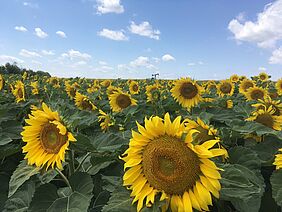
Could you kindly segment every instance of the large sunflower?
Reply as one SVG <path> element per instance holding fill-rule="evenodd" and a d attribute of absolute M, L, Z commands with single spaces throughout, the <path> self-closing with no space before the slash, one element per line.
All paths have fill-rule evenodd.
<path fill-rule="evenodd" d="M 25 121 L 29 126 L 25 126 L 23 132 L 21 133 L 23 141 L 27 143 L 23 148 L 23 153 L 27 153 L 25 157 L 28 161 L 28 164 L 31 165 L 35 164 L 39 168 L 46 167 L 46 171 L 50 165 L 52 168 L 57 167 L 60 169 L 63 169 L 62 163 L 65 159 L 65 153 L 69 145 L 69 141 L 76 141 L 72 134 L 68 131 L 61 121 L 58 112 L 53 112 L 44 102 L 42 105 L 42 110 L 35 107 L 32 109 L 31 114 Z"/>
<path fill-rule="evenodd" d="M 137 211 L 140 211 L 145 204 L 148 208 L 154 203 L 156 195 L 161 194 L 160 200 L 166 200 L 167 206 L 171 208 L 172 212 L 183 211 L 192 211 L 194 207 L 197 211 L 208 210 L 208 205 L 212 205 L 212 195 L 219 199 L 219 191 L 221 187 L 219 180 L 221 178 L 218 167 L 210 158 L 226 154 L 226 150 L 214 148 L 210 150 L 219 140 L 210 140 L 200 145 L 194 145 L 191 139 L 185 135 L 187 131 L 179 115 L 172 123 L 168 113 L 164 116 L 164 120 L 157 116 L 153 117 L 149 119 L 145 118 L 145 128 L 137 123 L 139 133 L 132 130 L 132 139 L 130 140 L 129 147 L 123 155 L 125 173 L 123 177 L 123 184 L 132 190 L 131 195 L 134 198 L 133 203 L 137 202 Z"/>
<path fill-rule="evenodd" d="M 263 108 L 253 112 L 250 117 L 245 120 L 248 121 L 255 121 L 268 127 L 278 131 L 282 130 L 282 116 L 278 116 L 274 115 L 275 111 L 272 106 L 271 106 L 267 108 L 265 107 Z"/>
<path fill-rule="evenodd" d="M 227 95 L 232 96 L 234 92 L 234 84 L 229 80 L 222 80 L 217 86 L 217 93 L 221 96 L 223 96 Z"/>
<path fill-rule="evenodd" d="M 262 99 L 262 100 L 268 97 L 268 93 L 267 90 L 264 89 L 260 87 L 252 87 L 250 88 L 249 88 L 245 94 L 246 98 L 249 100 L 257 100 Z"/>
<path fill-rule="evenodd" d="M 91 111 L 97 109 L 97 107 L 90 101 L 88 97 L 82 94 L 77 91 L 75 97 L 75 104 L 79 109 L 83 110 L 87 110 Z"/>
<path fill-rule="evenodd" d="M 278 80 L 275 85 L 277 92 L 279 95 L 282 95 L 282 78 Z"/>
<path fill-rule="evenodd" d="M 137 105 L 137 101 L 130 96 L 129 94 L 119 91 L 114 93 L 110 95 L 109 94 L 109 99 L 110 105 L 113 111 L 115 112 L 119 112 L 128 107 L 132 105 Z"/>
<path fill-rule="evenodd" d="M 277 154 L 276 154 L 274 163 L 272 164 L 275 165 L 276 165 L 276 169 L 281 169 L 282 167 L 282 155 L 281 151 L 282 153 L 282 148 L 278 150 L 281 152 Z"/>
<path fill-rule="evenodd" d="M 171 90 L 172 95 L 174 99 L 178 102 L 184 107 L 188 108 L 189 109 L 193 107 L 199 103 L 202 99 L 201 94 L 202 94 L 204 90 L 201 86 L 197 84 L 197 82 L 192 80 L 188 78 L 184 78 L 177 80 L 174 82 L 174 86 Z"/>
<path fill-rule="evenodd" d="M 242 95 L 243 94 L 246 92 L 247 92 L 248 89 L 252 87 L 255 87 L 255 83 L 251 80 L 249 79 L 246 79 L 242 80 L 239 86 L 239 91 Z"/>
<path fill-rule="evenodd" d="M 16 81 L 16 83 L 14 87 L 10 87 L 12 88 L 12 94 L 16 97 L 16 101 L 17 103 L 23 101 L 25 101 L 25 90 L 24 83 L 21 81 Z"/>
<path fill-rule="evenodd" d="M 138 94 L 139 92 L 139 86 L 138 82 L 135 81 L 131 81 L 129 86 L 129 90 L 131 94 Z"/>
<path fill-rule="evenodd" d="M 5 82 L 3 76 L 0 74 L 0 92 L 4 87 Z"/>
<path fill-rule="evenodd" d="M 281 104 L 280 100 L 273 100 L 269 97 L 263 100 L 259 100 L 259 103 L 253 104 L 251 105 L 254 107 L 258 110 L 260 109 L 264 109 L 265 107 L 268 108 L 271 106 L 275 112 L 272 114 L 278 116 L 282 115 L 282 102 Z"/>

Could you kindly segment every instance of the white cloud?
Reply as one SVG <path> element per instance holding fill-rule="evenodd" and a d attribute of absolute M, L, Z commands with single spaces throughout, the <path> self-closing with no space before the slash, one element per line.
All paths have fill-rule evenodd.
<path fill-rule="evenodd" d="M 135 68 L 136 67 L 145 67 L 151 69 L 157 69 L 155 68 L 157 67 L 152 64 L 151 63 L 148 57 L 140 56 L 138 58 L 134 60 L 129 63 L 130 65 L 131 66 Z"/>
<path fill-rule="evenodd" d="M 0 55 L 0 64 L 4 64 L 9 62 L 10 63 L 15 63 L 13 62 L 20 63 L 24 63 L 24 61 L 18 58 L 12 56 L 6 55 Z"/>
<path fill-rule="evenodd" d="M 169 54 L 166 54 L 162 56 L 162 60 L 166 62 L 167 61 L 172 61 L 176 59 L 171 55 Z"/>
<path fill-rule="evenodd" d="M 45 38 L 49 35 L 40 28 L 35 28 L 35 35 L 39 37 L 40 38 Z"/>
<path fill-rule="evenodd" d="M 51 55 L 55 55 L 55 52 L 51 50 L 43 50 L 40 52 L 44 55 L 51 56 Z"/>
<path fill-rule="evenodd" d="M 97 14 L 115 13 L 119 14 L 124 12 L 124 7 L 121 5 L 120 0 L 97 0 Z"/>
<path fill-rule="evenodd" d="M 261 71 L 266 71 L 266 68 L 264 67 L 259 67 L 258 70 Z"/>
<path fill-rule="evenodd" d="M 90 55 L 86 53 L 82 53 L 76 50 L 71 49 L 71 50 L 68 51 L 68 52 L 61 54 L 61 57 L 64 58 L 68 58 L 72 60 L 76 59 L 87 60 L 91 59 L 91 55 Z"/>
<path fill-rule="evenodd" d="M 28 30 L 23 26 L 15 26 L 14 29 L 21 32 L 27 32 Z"/>
<path fill-rule="evenodd" d="M 282 64 L 282 45 L 281 47 L 277 49 L 272 52 L 272 55 L 269 59 L 269 63 L 272 64 Z"/>
<path fill-rule="evenodd" d="M 148 37 L 154 39 L 159 40 L 160 31 L 158 30 L 153 29 L 149 22 L 145 21 L 138 25 L 139 24 L 135 24 L 135 22 L 131 22 L 131 24 L 129 28 L 130 32 L 134 34 L 139 34 L 137 35 Z"/>
<path fill-rule="evenodd" d="M 21 49 L 20 53 L 18 54 L 24 57 L 32 58 L 33 57 L 41 57 L 41 55 L 40 55 L 36 52 L 29 51 L 25 49 Z"/>
<path fill-rule="evenodd" d="M 275 47 L 276 43 L 282 39 L 282 0 L 278 0 L 273 3 L 266 5 L 263 12 L 259 13 L 255 22 L 249 21 L 242 23 L 242 18 L 239 18 L 231 20 L 227 28 L 234 34 L 234 38 L 239 41 L 244 41 L 248 42 L 255 43 L 262 48 L 271 48 Z"/>
<path fill-rule="evenodd" d="M 236 19 L 240 22 L 244 22 L 246 17 L 246 16 L 245 12 L 243 12 L 239 13 L 236 17 Z"/>
<path fill-rule="evenodd" d="M 27 7 L 33 8 L 36 9 L 34 8 L 39 8 L 39 5 L 37 3 L 27 2 L 23 2 L 23 5 Z"/>
<path fill-rule="evenodd" d="M 123 41 L 128 40 L 128 37 L 125 36 L 122 30 L 118 30 L 118 31 L 111 30 L 104 28 L 103 30 L 97 33 L 99 36 L 106 37 L 106 38 L 118 41 Z"/>
<path fill-rule="evenodd" d="M 155 63 L 159 63 L 161 60 L 161 59 L 156 57 L 152 57 L 152 59 Z"/>
<path fill-rule="evenodd" d="M 98 62 L 99 64 L 100 65 L 104 66 L 107 65 L 107 62 L 103 61 L 100 61 Z"/>
<path fill-rule="evenodd" d="M 63 38 L 66 38 L 67 37 L 65 33 L 66 32 L 61 31 L 57 31 L 56 34 Z"/>

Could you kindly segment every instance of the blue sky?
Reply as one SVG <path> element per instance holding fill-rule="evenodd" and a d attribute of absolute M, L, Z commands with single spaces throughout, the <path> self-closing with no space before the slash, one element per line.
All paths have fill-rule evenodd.
<path fill-rule="evenodd" d="M 195 0 L 141 0 L 50 0 L 46 1 L 32 0 L 1 0 L 0 27 L 0 64 L 16 61 L 20 66 L 34 69 L 47 71 L 53 75 L 65 77 L 118 78 L 148 78 L 153 73 L 159 73 L 161 78 L 176 78 L 189 76 L 196 79 L 224 79 L 235 73 L 242 75 L 252 76 L 264 71 L 272 75 L 273 79 L 282 78 L 282 0 L 275 1 L 258 0 L 255 4 L 251 1 L 239 0 L 234 1 L 226 0 L 203 1 Z"/>

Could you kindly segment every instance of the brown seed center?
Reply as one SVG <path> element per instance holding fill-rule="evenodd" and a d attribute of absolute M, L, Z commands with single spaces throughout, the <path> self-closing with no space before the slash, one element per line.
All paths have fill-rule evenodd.
<path fill-rule="evenodd" d="M 273 118 L 270 114 L 266 113 L 264 114 L 258 115 L 255 121 L 264 125 L 270 128 L 272 128 L 274 124 L 274 122 Z"/>
<path fill-rule="evenodd" d="M 180 95 L 184 97 L 186 99 L 191 99 L 197 95 L 198 93 L 198 89 L 196 85 L 194 85 L 190 82 L 186 82 L 182 84 L 180 88 Z"/>
<path fill-rule="evenodd" d="M 131 101 L 130 97 L 124 94 L 119 94 L 116 100 L 117 105 L 121 108 L 123 109 L 126 108 L 131 105 Z"/>
<path fill-rule="evenodd" d="M 251 93 L 251 99 L 254 100 L 263 99 L 264 95 L 264 92 L 260 90 L 256 89 L 258 90 L 253 90 Z"/>
<path fill-rule="evenodd" d="M 220 87 L 220 91 L 225 94 L 227 94 L 231 93 L 232 87 L 230 83 L 224 82 Z"/>

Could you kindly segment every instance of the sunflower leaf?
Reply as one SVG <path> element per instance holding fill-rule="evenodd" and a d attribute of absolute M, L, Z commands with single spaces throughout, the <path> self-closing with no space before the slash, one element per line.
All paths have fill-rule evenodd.
<path fill-rule="evenodd" d="M 272 187 L 272 195 L 276 202 L 279 206 L 282 206 L 282 170 L 280 170 L 282 169 L 278 170 L 274 172 L 273 173 L 270 179 Z"/>

